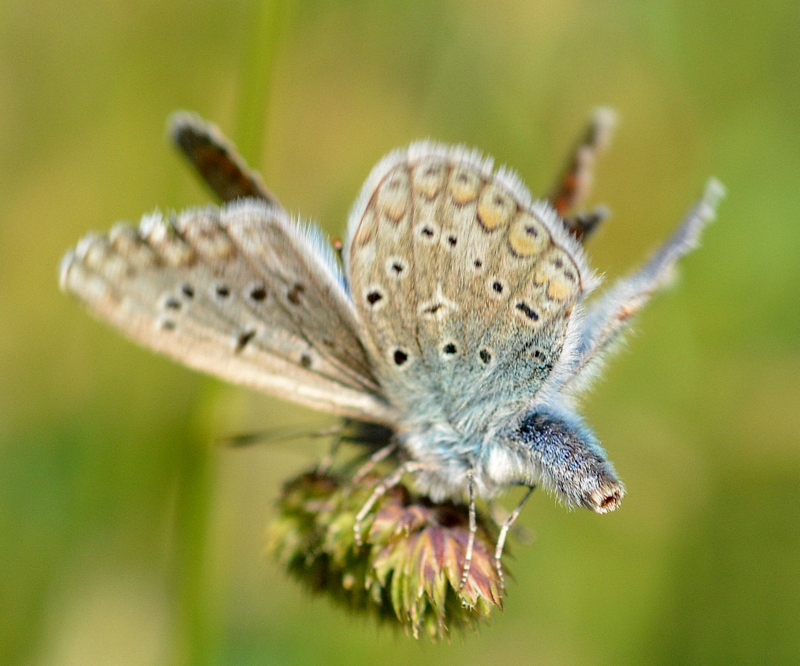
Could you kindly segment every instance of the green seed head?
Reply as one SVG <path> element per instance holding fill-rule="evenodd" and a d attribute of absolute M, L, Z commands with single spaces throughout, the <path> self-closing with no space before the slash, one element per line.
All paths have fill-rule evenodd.
<path fill-rule="evenodd" d="M 286 484 L 278 502 L 279 514 L 268 530 L 268 548 L 293 576 L 314 591 L 324 593 L 353 611 L 374 615 L 381 620 L 401 626 L 415 638 L 426 634 L 435 640 L 457 630 L 476 627 L 496 607 L 502 608 L 503 584 L 493 560 L 498 531 L 489 517 L 478 511 L 478 525 L 469 573 L 462 587 L 461 582 L 469 536 L 468 508 L 450 502 L 436 503 L 413 493 L 403 485 L 393 487 L 377 501 L 361 524 L 362 544 L 357 544 L 354 532 L 355 517 L 371 496 L 382 477 L 372 473 L 353 486 L 347 474 L 311 472 L 301 475 Z"/>

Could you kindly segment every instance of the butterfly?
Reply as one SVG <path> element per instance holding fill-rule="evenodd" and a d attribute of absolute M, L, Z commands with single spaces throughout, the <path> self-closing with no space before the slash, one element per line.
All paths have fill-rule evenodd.
<path fill-rule="evenodd" d="M 215 126 L 182 112 L 171 120 L 172 137 L 223 203 L 174 214 L 147 214 L 138 226 L 118 224 L 107 233 L 87 235 L 62 259 L 60 285 L 133 340 L 196 369 L 321 410 L 389 429 L 389 442 L 373 459 L 399 451 L 403 461 L 360 514 L 405 473 L 413 473 L 416 486 L 434 501 L 468 498 L 473 517 L 475 498 L 491 498 L 510 486 L 544 487 L 568 505 L 604 513 L 617 509 L 626 490 L 596 437 L 576 412 L 576 398 L 585 390 L 634 317 L 653 294 L 669 280 L 676 262 L 696 245 L 702 228 L 713 218 L 724 188 L 713 178 L 677 230 L 643 266 L 596 297 L 589 298 L 600 282 L 589 265 L 582 243 L 606 215 L 602 209 L 571 216 L 587 194 L 594 158 L 605 144 L 614 120 L 610 110 L 598 110 L 549 197 L 535 201 L 517 175 L 473 151 L 425 141 L 390 153 L 371 171 L 350 214 L 342 260 L 318 228 L 289 214 Z M 516 512 L 503 527 L 501 542 Z"/>

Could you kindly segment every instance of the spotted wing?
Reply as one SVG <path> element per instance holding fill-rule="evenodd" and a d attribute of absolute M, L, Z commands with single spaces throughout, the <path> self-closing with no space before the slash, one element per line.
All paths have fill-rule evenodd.
<path fill-rule="evenodd" d="M 392 422 L 391 412 L 379 388 L 357 334 L 357 319 L 335 259 L 320 233 L 292 222 L 283 210 L 260 201 L 246 200 L 219 209 L 212 207 L 188 211 L 177 216 L 147 215 L 137 228 L 120 223 L 106 235 L 89 235 L 64 257 L 61 270 L 61 287 L 79 297 L 94 313 L 140 343 L 199 370 L 325 410 L 371 421 Z"/>
<path fill-rule="evenodd" d="M 513 413 L 529 402 L 562 357 L 575 307 L 594 282 L 582 251 L 555 213 L 543 204 L 534 203 L 519 179 L 506 170 L 493 171 L 491 162 L 465 150 L 422 143 L 388 156 L 373 170 L 351 215 L 347 256 L 353 298 L 365 328 L 364 341 L 379 380 L 389 396 L 413 415 L 439 408 L 452 424 L 464 423 L 480 414 Z"/>
<path fill-rule="evenodd" d="M 259 173 L 250 168 L 238 153 L 235 147 L 214 124 L 204 120 L 194 113 L 179 111 L 171 116 L 169 122 L 169 133 L 173 142 L 180 150 L 201 178 L 223 203 L 242 198 L 257 198 L 277 206 L 279 205 L 274 194 L 267 189 Z"/>

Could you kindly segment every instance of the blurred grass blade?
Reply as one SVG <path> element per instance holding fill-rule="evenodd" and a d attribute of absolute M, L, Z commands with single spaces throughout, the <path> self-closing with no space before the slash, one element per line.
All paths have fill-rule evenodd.
<path fill-rule="evenodd" d="M 271 92 L 276 53 L 288 20 L 290 4 L 289 0 L 264 0 L 257 9 L 249 44 L 242 67 L 243 76 L 238 109 L 238 118 L 235 135 L 235 142 L 245 159 L 252 165 L 263 170 L 260 158 L 267 125 L 267 113 Z"/>

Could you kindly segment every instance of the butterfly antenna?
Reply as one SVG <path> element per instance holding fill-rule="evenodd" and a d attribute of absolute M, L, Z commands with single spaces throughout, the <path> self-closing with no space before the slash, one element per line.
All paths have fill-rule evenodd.
<path fill-rule="evenodd" d="M 276 429 L 258 432 L 246 433 L 225 436 L 217 440 L 220 446 L 232 448 L 241 448 L 261 443 L 270 444 L 288 442 L 297 439 L 315 439 L 339 435 L 345 428 L 347 424 L 340 424 L 329 428 L 317 430 L 282 430 Z"/>

